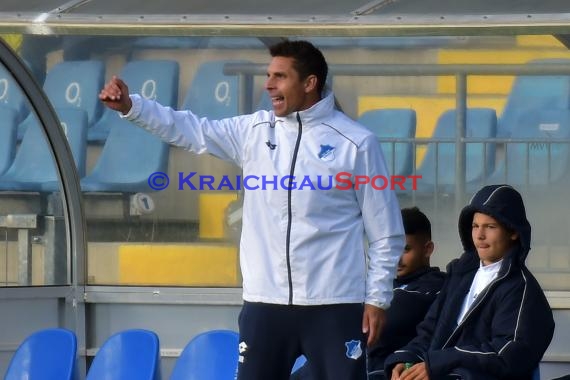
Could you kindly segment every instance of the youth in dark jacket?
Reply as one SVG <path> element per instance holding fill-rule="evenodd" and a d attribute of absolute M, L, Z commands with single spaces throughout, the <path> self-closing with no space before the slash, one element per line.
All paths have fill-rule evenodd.
<path fill-rule="evenodd" d="M 452 378 L 489 380 L 496 379 L 531 380 L 533 370 L 537 367 L 553 336 L 554 326 L 552 312 L 540 286 L 524 264 L 530 248 L 531 230 L 520 194 L 509 185 L 490 185 L 480 190 L 462 211 L 459 218 L 459 234 L 465 251 L 460 257 L 449 264 L 447 270 L 448 278 L 442 290 L 423 321 L 418 327 L 418 335 L 410 343 L 387 358 L 385 364 L 387 377 L 393 379 L 439 379 Z M 494 278 L 484 288 L 474 291 L 481 282 L 481 277 L 474 278 L 483 268 L 494 264 L 499 266 Z"/>
<path fill-rule="evenodd" d="M 390 307 L 386 313 L 386 321 L 378 342 L 368 350 L 368 380 L 384 380 L 384 361 L 387 356 L 413 339 L 416 334 L 416 327 L 423 319 L 431 304 L 435 299 L 445 280 L 445 273 L 439 270 L 439 268 L 430 266 L 430 258 L 434 250 L 434 245 L 431 234 L 431 223 L 425 214 L 416 207 L 402 209 L 402 217 L 406 238 L 406 244 L 397 269 L 397 276 L 393 282 L 394 296 Z M 310 363 L 307 363 L 291 376 L 291 380 L 318 380 L 311 372 Z"/>
<path fill-rule="evenodd" d="M 394 298 L 391 306 L 387 311 L 386 323 L 378 343 L 368 351 L 368 362 L 369 380 L 384 379 L 383 373 L 385 359 L 391 353 L 405 345 L 416 336 L 416 327 L 423 319 L 430 306 L 439 292 L 445 280 L 445 273 L 436 267 L 425 267 L 409 275 L 400 277 L 394 280 Z"/>

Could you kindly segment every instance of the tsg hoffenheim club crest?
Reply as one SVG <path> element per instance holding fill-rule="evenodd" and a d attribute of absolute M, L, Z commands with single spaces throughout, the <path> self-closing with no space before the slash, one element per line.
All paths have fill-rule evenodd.
<path fill-rule="evenodd" d="M 335 147 L 328 145 L 320 145 L 321 150 L 320 151 L 318 155 L 319 158 L 324 161 L 330 161 L 334 159 L 334 153 Z"/>
<path fill-rule="evenodd" d="M 347 349 L 346 354 L 348 358 L 356 360 L 357 359 L 362 355 L 361 342 L 357 340 L 352 340 L 344 343 Z"/>

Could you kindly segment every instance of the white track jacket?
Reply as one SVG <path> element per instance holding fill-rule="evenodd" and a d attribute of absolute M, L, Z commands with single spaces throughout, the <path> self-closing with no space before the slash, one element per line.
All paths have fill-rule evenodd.
<path fill-rule="evenodd" d="M 363 302 L 385 308 L 389 306 L 392 296 L 392 281 L 405 242 L 399 204 L 393 190 L 375 190 L 370 184 L 360 186 L 358 190 L 348 184 L 347 180 L 355 181 L 355 175 L 380 176 L 390 179 L 377 138 L 368 130 L 334 108 L 334 95 L 330 93 L 310 109 L 277 118 L 272 111 L 259 111 L 252 114 L 219 120 L 200 118 L 189 111 L 177 111 L 136 95 L 131 95 L 133 106 L 125 118 L 161 137 L 164 141 L 197 153 L 209 153 L 219 158 L 233 162 L 243 169 L 243 180 L 250 176 L 244 193 L 243 224 L 240 245 L 240 259 L 243 281 L 243 297 L 245 301 L 292 305 L 318 305 Z M 344 173 L 341 182 L 337 181 L 338 173 Z"/>

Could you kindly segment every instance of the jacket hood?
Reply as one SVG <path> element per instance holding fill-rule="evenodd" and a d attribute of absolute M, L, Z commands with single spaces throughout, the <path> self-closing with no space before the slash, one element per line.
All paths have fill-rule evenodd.
<path fill-rule="evenodd" d="M 485 186 L 474 195 L 470 202 L 461 212 L 459 218 L 459 235 L 465 251 L 477 253 L 472 238 L 472 223 L 475 212 L 481 212 L 494 218 L 508 228 L 518 233 L 519 237 L 520 251 L 518 249 L 520 262 L 524 262 L 530 249 L 531 235 L 531 227 L 527 219 L 524 205 L 522 197 L 519 192 L 509 185 L 503 184 Z"/>

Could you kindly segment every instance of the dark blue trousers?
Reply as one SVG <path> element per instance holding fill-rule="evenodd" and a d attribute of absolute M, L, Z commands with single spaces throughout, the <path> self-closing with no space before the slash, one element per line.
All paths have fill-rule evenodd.
<path fill-rule="evenodd" d="M 366 380 L 366 338 L 362 332 L 363 304 L 344 304 L 309 306 L 282 305 L 245 302 L 239 317 L 240 349 L 237 380 L 288 380 L 292 367 L 297 357 L 304 354 L 316 379 L 323 380 Z"/>

